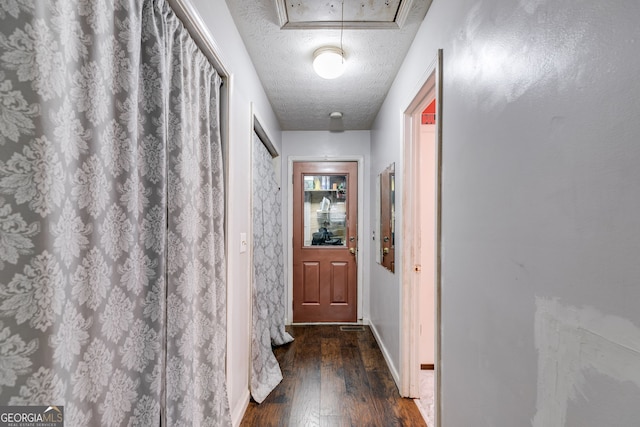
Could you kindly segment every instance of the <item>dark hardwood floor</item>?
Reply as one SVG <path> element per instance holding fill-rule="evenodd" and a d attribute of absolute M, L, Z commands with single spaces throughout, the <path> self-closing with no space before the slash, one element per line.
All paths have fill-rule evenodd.
<path fill-rule="evenodd" d="M 260 405 L 251 401 L 240 426 L 334 427 L 351 426 L 355 427 L 374 426 L 386 427 L 393 426 L 427 426 L 413 400 L 401 398 L 381 352 L 369 328 L 365 326 L 364 331 L 341 331 L 338 325 L 314 325 L 310 326 L 294 326 L 286 328 L 295 338 L 294 342 L 274 349 L 281 367 L 284 379 Z"/>

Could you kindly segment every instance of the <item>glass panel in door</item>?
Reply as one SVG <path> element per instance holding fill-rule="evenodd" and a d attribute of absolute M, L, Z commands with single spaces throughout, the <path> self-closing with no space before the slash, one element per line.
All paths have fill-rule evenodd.
<path fill-rule="evenodd" d="M 303 174 L 304 188 L 304 205 L 303 210 L 304 232 L 304 246 L 333 247 L 347 247 L 346 227 L 347 207 L 347 175 L 321 175 Z"/>

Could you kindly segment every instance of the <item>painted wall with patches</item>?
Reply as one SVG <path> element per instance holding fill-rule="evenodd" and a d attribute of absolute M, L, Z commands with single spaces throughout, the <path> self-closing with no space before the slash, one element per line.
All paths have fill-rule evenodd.
<path fill-rule="evenodd" d="M 639 420 L 640 324 L 640 145 L 640 25 L 640 3 L 634 0 L 611 2 L 556 0 L 435 0 L 371 130 L 372 169 L 393 161 L 402 168 L 401 126 L 400 113 L 417 90 L 438 48 L 444 48 L 443 141 L 442 426 L 632 426 Z M 397 277 L 389 278 L 373 263 L 371 267 L 371 317 L 396 367 L 402 350 L 399 343 L 400 288 Z"/>

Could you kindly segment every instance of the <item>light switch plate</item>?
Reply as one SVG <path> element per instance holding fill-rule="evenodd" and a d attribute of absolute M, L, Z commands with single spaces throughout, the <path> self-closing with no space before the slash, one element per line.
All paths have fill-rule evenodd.
<path fill-rule="evenodd" d="M 247 234 L 245 233 L 240 233 L 240 253 L 245 253 L 247 250 L 248 243 L 247 242 Z"/>

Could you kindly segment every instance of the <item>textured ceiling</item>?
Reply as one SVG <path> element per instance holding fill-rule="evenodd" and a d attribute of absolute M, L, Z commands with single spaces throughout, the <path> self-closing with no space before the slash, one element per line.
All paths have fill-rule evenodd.
<path fill-rule="evenodd" d="M 317 29 L 281 29 L 282 11 L 278 11 L 277 0 L 227 0 L 227 4 L 247 48 L 283 130 L 369 130 L 405 55 L 429 7 L 431 0 L 415 0 L 406 11 L 399 29 L 396 23 L 394 29 L 349 28 L 346 24 L 341 38 L 347 64 L 346 72 L 335 80 L 325 80 L 314 73 L 312 66 L 313 53 L 317 48 L 329 45 L 340 47 L 341 28 Z M 385 13 L 381 5 L 389 3 L 397 8 L 399 2 L 380 0 L 345 0 L 345 4 L 356 2 L 363 8 L 367 7 L 381 15 Z M 341 0 L 312 0 L 330 7 L 342 7 Z M 329 114 L 335 110 L 343 113 L 343 119 L 330 119 Z M 300 6 L 304 1 L 287 0 Z M 319 9 L 318 15 L 324 13 Z"/>

